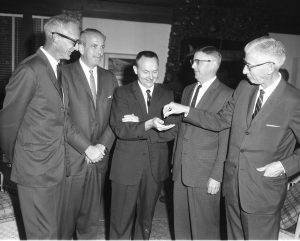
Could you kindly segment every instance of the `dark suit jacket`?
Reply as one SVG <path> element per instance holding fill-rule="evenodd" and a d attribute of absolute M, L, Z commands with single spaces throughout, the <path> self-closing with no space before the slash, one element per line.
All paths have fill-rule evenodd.
<path fill-rule="evenodd" d="M 110 177 L 111 180 L 126 185 L 132 185 L 137 184 L 141 177 L 145 163 L 150 161 L 151 169 L 153 176 L 156 181 L 163 181 L 169 176 L 168 150 L 167 141 L 174 139 L 175 135 L 175 129 L 160 133 L 152 129 L 145 132 L 145 121 L 155 117 L 163 118 L 162 111 L 163 106 L 173 100 L 173 93 L 165 89 L 159 84 L 155 84 L 148 115 L 147 113 L 145 101 L 141 90 L 137 81 L 116 89 L 114 96 L 110 120 L 111 126 L 117 137 L 116 146 L 113 155 Z M 122 117 L 127 114 L 133 114 L 139 117 L 139 123 L 122 123 Z"/>
<path fill-rule="evenodd" d="M 11 179 L 20 184 L 33 187 L 47 187 L 59 183 L 62 179 L 66 169 L 65 154 L 66 135 L 70 136 L 72 145 L 78 150 L 83 152 L 90 143 L 71 123 L 67 115 L 65 106 L 68 106 L 68 98 L 64 99 L 53 70 L 48 60 L 42 51 L 38 50 L 35 54 L 29 57 L 22 62 L 14 72 L 6 88 L 6 96 L 4 102 L 3 108 L 0 113 L 0 134 L 1 148 L 9 160 L 13 163 L 12 168 Z"/>
<path fill-rule="evenodd" d="M 222 183 L 224 161 L 225 161 L 227 152 L 229 129 L 219 132 L 212 131 L 201 128 L 198 124 L 198 119 L 187 118 L 183 117 L 178 134 L 173 157 L 173 180 L 175 181 L 179 178 L 181 169 L 182 169 L 182 180 L 185 185 L 195 187 L 207 188 L 207 182 L 210 177 Z M 228 87 L 216 79 L 206 91 L 196 107 L 198 109 L 208 110 L 214 113 L 218 112 L 232 95 L 233 90 Z M 186 87 L 183 93 L 182 102 L 183 105 L 189 105 L 195 84 L 193 84 Z"/>
<path fill-rule="evenodd" d="M 258 86 L 252 85 L 246 81 L 242 81 L 235 91 L 233 96 L 218 114 L 214 114 L 204 111 L 193 109 L 186 118 L 193 119 L 197 117 L 200 119 L 199 124 L 205 128 L 220 130 L 231 126 L 229 149 L 225 167 L 223 187 L 223 191 L 228 202 L 235 198 L 238 190 L 242 209 L 249 213 L 258 213 L 271 214 L 281 209 L 285 197 L 286 191 L 287 178 L 299 171 L 299 164 L 300 156 L 299 149 L 294 150 L 296 142 L 300 140 L 300 91 L 291 86 L 282 79 L 279 84 L 258 113 L 251 122 L 255 100 L 255 95 L 258 90 Z M 259 172 L 255 169 L 276 161 L 281 161 L 285 169 L 287 177 L 285 175 L 277 177 L 264 177 L 263 172 Z"/>
<path fill-rule="evenodd" d="M 63 66 L 62 71 L 62 78 L 66 83 L 68 87 L 69 105 L 69 113 L 73 122 L 93 145 L 98 144 L 103 144 L 109 151 L 114 141 L 115 137 L 109 125 L 109 119 L 114 90 L 117 85 L 117 81 L 113 74 L 109 71 L 99 67 L 97 69 L 97 92 L 96 107 L 94 104 L 90 87 L 79 61 L 75 62 L 75 63 Z M 71 163 L 71 175 L 77 174 L 85 170 L 86 166 L 85 155 L 80 153 L 71 146 L 70 146 L 68 155 Z M 98 169 L 105 171 L 108 160 L 108 153 L 103 160 L 95 165 L 101 165 L 102 168 Z"/>

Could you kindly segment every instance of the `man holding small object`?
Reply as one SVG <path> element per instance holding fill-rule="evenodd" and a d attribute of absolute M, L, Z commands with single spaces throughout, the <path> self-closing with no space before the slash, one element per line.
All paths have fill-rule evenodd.
<path fill-rule="evenodd" d="M 169 118 L 164 121 L 162 115 L 162 110 L 163 106 L 173 100 L 173 93 L 170 91 L 155 83 L 158 77 L 158 57 L 153 51 L 142 51 L 136 55 L 136 62 L 133 68 L 139 79 L 134 82 L 116 89 L 113 101 L 110 121 L 111 126 L 117 137 L 116 146 L 113 154 L 110 178 L 112 181 L 112 194 L 110 228 L 110 239 L 149 239 L 151 230 L 152 220 L 156 203 L 164 180 L 168 177 L 169 172 L 168 151 L 168 147 L 167 142 L 173 139 L 175 135 L 174 122 Z M 136 219 L 133 237 L 131 237 L 135 214 L 136 212 Z"/>

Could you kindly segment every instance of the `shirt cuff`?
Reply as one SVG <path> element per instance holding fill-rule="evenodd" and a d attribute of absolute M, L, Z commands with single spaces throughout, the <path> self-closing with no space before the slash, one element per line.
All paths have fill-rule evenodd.
<path fill-rule="evenodd" d="M 281 165 L 285 175 L 286 172 L 285 169 L 282 163 L 279 161 L 280 165 Z"/>
<path fill-rule="evenodd" d="M 184 114 L 184 117 L 187 117 L 189 113 L 190 109 L 190 107 L 188 111 L 188 112 Z"/>

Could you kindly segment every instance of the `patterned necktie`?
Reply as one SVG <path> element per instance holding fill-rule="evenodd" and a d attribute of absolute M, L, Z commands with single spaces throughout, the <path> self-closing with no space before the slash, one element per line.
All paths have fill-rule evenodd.
<path fill-rule="evenodd" d="M 151 98 L 150 91 L 149 89 L 146 90 L 147 96 L 147 106 L 149 107 L 151 102 Z"/>
<path fill-rule="evenodd" d="M 94 103 L 96 107 L 96 89 L 95 80 L 93 74 L 93 70 L 89 70 L 90 74 L 90 86 L 93 98 Z"/>
<path fill-rule="evenodd" d="M 254 118 L 260 110 L 262 106 L 263 100 L 263 95 L 265 94 L 264 90 L 261 89 L 260 92 L 260 94 L 257 100 L 254 112 L 252 116 L 252 119 L 254 119 Z"/>
<path fill-rule="evenodd" d="M 197 88 L 195 92 L 192 100 L 190 105 L 191 107 L 195 107 L 196 106 L 196 102 L 198 95 L 199 91 L 202 86 L 200 83 L 197 87 Z"/>

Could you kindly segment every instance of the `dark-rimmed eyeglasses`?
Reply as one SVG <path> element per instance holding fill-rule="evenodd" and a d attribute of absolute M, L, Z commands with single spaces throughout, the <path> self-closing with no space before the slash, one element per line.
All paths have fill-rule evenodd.
<path fill-rule="evenodd" d="M 245 67 L 246 65 L 248 69 L 250 72 L 252 68 L 253 70 L 253 68 L 267 64 L 276 64 L 274 62 L 268 61 L 260 64 L 252 65 L 248 63 L 248 62 L 244 60 Z"/>
<path fill-rule="evenodd" d="M 200 62 L 210 62 L 213 60 L 209 60 L 195 59 L 190 59 L 190 63 L 192 66 L 195 62 L 197 66 Z"/>
<path fill-rule="evenodd" d="M 73 42 L 73 46 L 77 46 L 75 45 L 77 44 L 79 40 L 77 38 L 77 40 L 63 34 L 56 32 L 52 32 L 52 36 L 54 34 L 56 34 L 60 36 Z"/>

